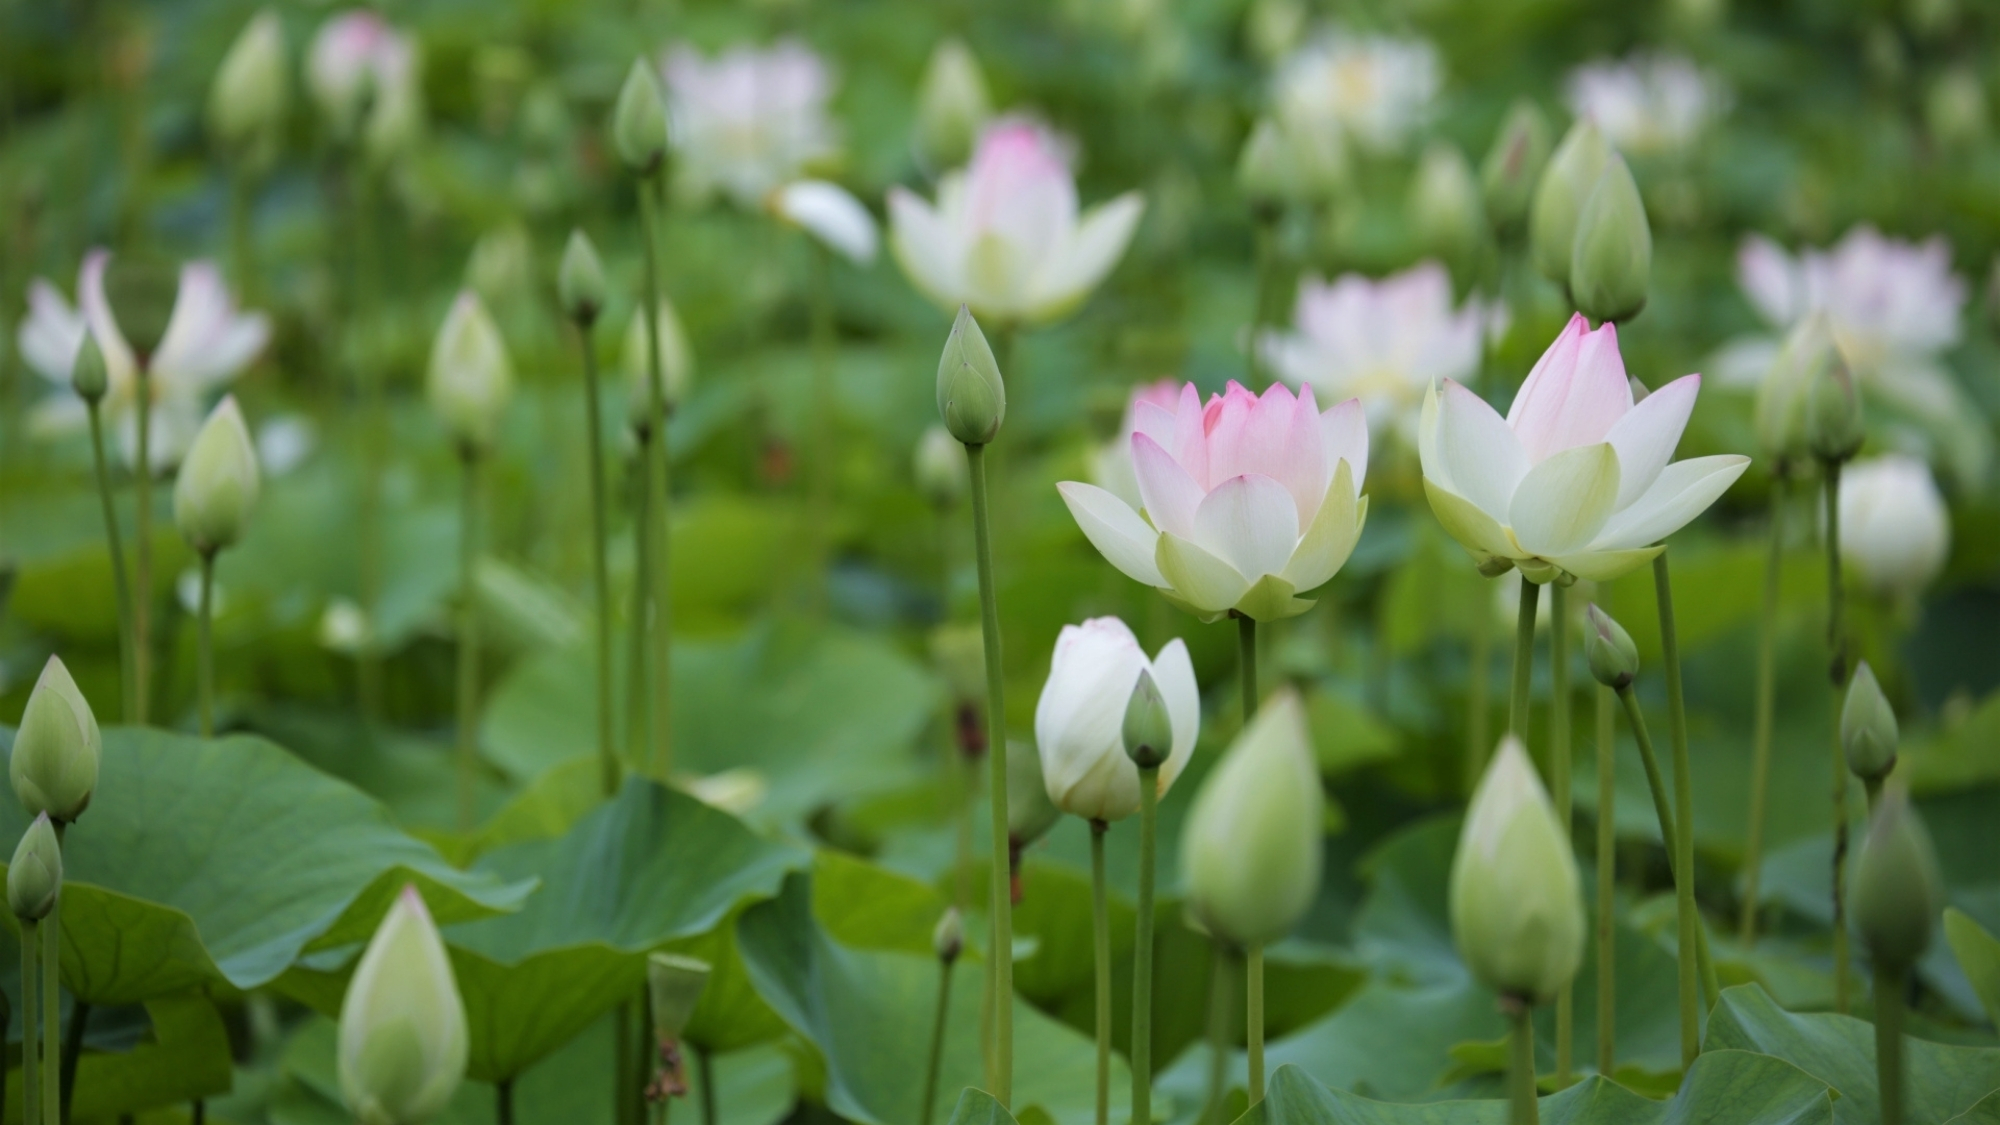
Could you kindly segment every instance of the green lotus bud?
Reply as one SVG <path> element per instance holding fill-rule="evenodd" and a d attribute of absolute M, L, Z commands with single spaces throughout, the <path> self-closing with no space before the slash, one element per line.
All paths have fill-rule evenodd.
<path fill-rule="evenodd" d="M 1806 406 L 1823 369 L 1845 365 L 1824 312 L 1815 311 L 1796 324 L 1789 332 L 1775 362 L 1758 387 L 1754 408 L 1753 422 L 1761 447 L 1779 464 L 1810 455 L 1806 431 Z"/>
<path fill-rule="evenodd" d="M 1570 128 L 1550 158 L 1536 186 L 1529 218 L 1530 253 L 1537 270 L 1561 286 L 1569 286 L 1577 230 L 1583 207 L 1594 190 L 1611 150 L 1595 124 L 1588 118 L 1581 118 Z"/>
<path fill-rule="evenodd" d="M 937 405 L 945 426 L 954 438 L 967 445 L 982 445 L 994 439 L 1005 417 L 1005 388 L 995 357 L 977 322 L 966 306 L 962 304 L 942 353 L 937 374 Z"/>
<path fill-rule="evenodd" d="M 1410 219 L 1428 253 L 1445 262 L 1462 285 L 1467 284 L 1489 233 L 1479 187 L 1469 162 L 1456 146 L 1440 140 L 1426 147 L 1414 180 L 1409 203 Z"/>
<path fill-rule="evenodd" d="M 1622 156 L 1611 154 L 1578 220 L 1569 283 L 1576 309 L 1599 321 L 1623 322 L 1640 313 L 1648 299 L 1652 246 L 1650 226 L 1639 190 Z"/>
<path fill-rule="evenodd" d="M 464 450 L 481 451 L 492 444 L 512 392 L 512 368 L 504 340 L 477 293 L 463 289 L 456 298 L 434 342 L 430 358 L 427 391 L 431 406 Z"/>
<path fill-rule="evenodd" d="M 588 236 L 580 229 L 574 229 L 565 248 L 558 275 L 558 295 L 565 314 L 582 327 L 587 328 L 594 324 L 607 299 L 607 286 L 601 262 Z"/>
<path fill-rule="evenodd" d="M 444 944 L 415 886 L 406 885 L 372 937 L 349 983 L 339 1017 L 337 1063 L 340 1088 L 347 1107 L 362 1125 L 421 1125 L 442 1114 L 465 1075 L 469 1043 L 465 1011 Z"/>
<path fill-rule="evenodd" d="M 655 1034 L 660 1042 L 678 1042 L 692 1018 L 711 973 L 710 963 L 695 958 L 656 952 L 647 957 L 648 983 Z"/>
<path fill-rule="evenodd" d="M 1871 818 L 1868 831 L 1855 859 L 1849 903 L 1855 929 L 1873 960 L 1892 969 L 1907 970 L 1927 950 L 1934 927 L 1944 905 L 1941 876 L 1931 838 L 1900 784 L 1887 786 Z"/>
<path fill-rule="evenodd" d="M 1816 368 L 1805 398 L 1804 411 L 1806 444 L 1811 453 L 1823 461 L 1838 462 L 1851 458 L 1860 448 L 1865 437 L 1863 408 L 1856 382 L 1848 365 L 1844 361 L 1826 363 Z"/>
<path fill-rule="evenodd" d="M 655 172 L 664 161 L 668 138 L 668 129 L 664 96 L 653 68 L 642 56 L 632 64 L 617 99 L 613 114 L 611 130 L 614 147 L 625 166 L 634 173 L 644 176 Z"/>
<path fill-rule="evenodd" d="M 108 390 L 108 369 L 102 350 L 98 344 L 93 333 L 85 331 L 72 367 L 72 383 L 76 393 L 88 403 L 95 403 L 101 400 Z"/>
<path fill-rule="evenodd" d="M 46 813 L 60 823 L 74 822 L 89 805 L 98 777 L 102 748 L 100 730 L 89 705 L 59 657 L 51 655 L 30 695 L 17 728 L 9 768 L 10 781 L 17 797 L 30 814 Z"/>
<path fill-rule="evenodd" d="M 683 326 L 672 303 L 663 296 L 656 311 L 664 405 L 669 414 L 684 401 L 691 388 L 694 375 L 693 354 Z M 628 378 L 628 405 L 631 424 L 636 427 L 648 422 L 652 402 L 651 369 L 649 355 L 650 342 L 646 319 L 636 307 L 627 325 L 623 356 Z"/>
<path fill-rule="evenodd" d="M 938 43 L 928 61 L 920 89 L 913 144 L 923 166 L 934 171 L 957 167 L 967 161 L 982 129 L 992 117 L 993 109 L 984 74 L 975 56 L 962 41 L 950 37 Z"/>
<path fill-rule="evenodd" d="M 7 894 L 10 908 L 17 918 L 24 921 L 38 921 L 47 916 L 55 907 L 63 879 L 61 849 L 48 813 L 39 813 L 20 840 L 7 872 Z"/>
<path fill-rule="evenodd" d="M 488 230 L 476 241 L 468 260 L 463 283 L 487 300 L 505 307 L 506 303 L 530 291 L 534 283 L 535 252 L 531 236 L 524 225 L 514 222 Z"/>
<path fill-rule="evenodd" d="M 112 258 L 106 268 L 104 283 L 106 299 L 122 335 L 141 363 L 147 362 L 164 337 L 178 296 L 180 270 L 171 262 L 138 254 L 121 254 Z"/>
<path fill-rule="evenodd" d="M 274 10 L 267 8 L 258 12 L 237 36 L 216 73 L 207 105 L 207 122 L 210 133 L 223 148 L 241 158 L 263 161 L 275 156 L 288 109 L 289 87 L 282 22 Z"/>
<path fill-rule="evenodd" d="M 1531 99 L 1523 98 L 1515 100 L 1482 164 L 1480 173 L 1483 202 L 1489 220 L 1498 231 L 1511 234 L 1525 228 L 1534 189 L 1550 157 L 1551 129 L 1546 117 Z"/>
<path fill-rule="evenodd" d="M 1122 743 L 1126 753 L 1140 769 L 1157 769 L 1171 756 L 1174 742 L 1171 721 L 1165 700 L 1150 672 L 1142 668 L 1126 705 L 1121 732 Z"/>
<path fill-rule="evenodd" d="M 1052 802 L 1047 791 L 1040 755 L 1033 746 L 1010 742 L 1007 762 L 1008 782 L 1008 819 L 1010 843 L 1018 850 L 1032 844 L 1053 828 L 1061 812 Z"/>
<path fill-rule="evenodd" d="M 1567 836 L 1520 740 L 1510 734 L 1501 744 L 1473 798 L 1457 846 L 1450 877 L 1449 904 L 1456 947 L 1475 977 L 1500 993 L 1534 1003 L 1547 1002 L 1576 975 L 1584 950 L 1584 920 L 1577 869 Z"/>
<path fill-rule="evenodd" d="M 963 922 L 959 911 L 955 907 L 946 909 L 933 930 L 933 949 L 939 960 L 946 965 L 953 964 L 962 952 L 964 943 Z"/>
<path fill-rule="evenodd" d="M 1877 780 L 1888 776 L 1895 764 L 1899 739 L 1899 726 L 1894 712 L 1869 664 L 1864 660 L 1859 663 L 1850 682 L 1841 713 L 1840 736 L 1850 770 L 1862 779 Z"/>
<path fill-rule="evenodd" d="M 1181 854 L 1190 910 L 1209 932 L 1240 947 L 1265 944 L 1288 934 L 1312 904 L 1320 882 L 1323 796 L 1302 706 L 1295 692 L 1285 688 L 1269 698 L 1206 779 L 1196 795 L 1183 830 Z"/>
<path fill-rule="evenodd" d="M 917 446 L 914 462 L 915 475 L 919 489 L 934 504 L 942 508 L 953 504 L 964 494 L 968 484 L 967 462 L 963 446 L 939 423 L 926 428 Z"/>
<path fill-rule="evenodd" d="M 1585 641 L 1587 659 L 1593 676 L 1604 686 L 1622 690 L 1634 681 L 1639 667 L 1639 660 L 1635 644 L 1627 631 L 1595 604 L 1589 604 L 1586 611 L 1588 626 Z"/>
<path fill-rule="evenodd" d="M 1298 195 L 1296 168 L 1288 153 L 1285 133 L 1275 121 L 1267 117 L 1256 122 L 1239 155 L 1236 170 L 1237 183 L 1254 204 L 1270 206 L 1291 200 Z"/>
<path fill-rule="evenodd" d="M 256 449 L 233 394 L 224 397 L 200 428 L 181 466 L 173 494 L 175 520 L 180 532 L 197 553 L 206 556 L 237 543 L 260 493 L 260 477 Z"/>

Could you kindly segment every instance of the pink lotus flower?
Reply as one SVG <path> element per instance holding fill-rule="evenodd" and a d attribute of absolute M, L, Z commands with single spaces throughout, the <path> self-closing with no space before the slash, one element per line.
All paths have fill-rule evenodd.
<path fill-rule="evenodd" d="M 335 15 L 322 25 L 311 44 L 307 62 L 307 85 L 338 136 L 350 138 L 366 124 L 371 148 L 384 154 L 412 137 L 421 115 L 417 52 L 414 43 L 373 10 L 357 8 Z M 364 108 L 370 115 L 365 123 L 360 118 Z"/>
<path fill-rule="evenodd" d="M 1259 397 L 1235 382 L 1204 406 L 1194 385 L 1184 385 L 1172 410 L 1147 400 L 1135 405 L 1136 431 L 1129 442 L 1144 516 L 1103 488 L 1067 481 L 1057 487 L 1087 538 L 1112 564 L 1130 577 L 1157 588 L 1172 603 L 1208 621 L 1233 611 L 1263 622 L 1297 615 L 1314 603 L 1294 596 L 1325 584 L 1349 557 L 1366 518 L 1367 499 L 1359 495 L 1367 464 L 1368 432 L 1360 402 L 1351 399 L 1321 414 L 1309 386 L 1296 395 L 1279 383 Z"/>
<path fill-rule="evenodd" d="M 1724 454 L 1668 464 L 1694 406 L 1701 376 L 1689 375 L 1668 384 L 1635 404 L 1612 324 L 1592 332 L 1577 314 L 1530 372 L 1504 419 L 1480 397 L 1450 379 L 1427 395 L 1419 432 L 1419 452 L 1427 493 L 1440 523 L 1482 564 L 1512 564 L 1530 581 L 1546 582 L 1564 573 L 1599 581 L 1614 579 L 1649 561 L 1665 548 L 1658 543 L 1717 500 L 1748 466 L 1748 457 Z"/>
<path fill-rule="evenodd" d="M 935 207 L 903 187 L 890 189 L 891 250 L 915 286 L 941 307 L 955 310 L 961 303 L 989 322 L 1037 323 L 1056 319 L 1076 308 L 1115 266 L 1132 237 L 1143 209 L 1143 198 L 1132 191 L 1080 214 L 1075 183 L 1052 134 L 1033 124 L 1014 119 L 993 125 L 981 138 L 969 169 L 942 177 Z"/>
<path fill-rule="evenodd" d="M 1141 403 L 1149 403 L 1170 411 L 1177 407 L 1183 384 L 1172 378 L 1131 388 L 1118 435 L 1091 453 L 1089 466 L 1092 483 L 1109 491 L 1136 511 L 1143 506 L 1131 455 L 1131 438 L 1138 428 L 1138 410 Z"/>

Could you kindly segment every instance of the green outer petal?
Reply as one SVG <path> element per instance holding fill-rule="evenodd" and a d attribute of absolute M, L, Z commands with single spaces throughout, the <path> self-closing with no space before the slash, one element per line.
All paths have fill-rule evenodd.
<path fill-rule="evenodd" d="M 1330 580 L 1346 562 L 1359 539 L 1367 508 L 1367 498 L 1354 496 L 1351 468 L 1343 458 L 1338 462 L 1333 480 L 1319 509 L 1280 575 L 1296 590 L 1312 590 Z"/>
<path fill-rule="evenodd" d="M 1562 569 L 1581 578 L 1599 582 L 1612 581 L 1648 563 L 1665 549 L 1663 545 L 1642 548 L 1598 551 L 1585 551 L 1556 557 L 1549 560 Z"/>
<path fill-rule="evenodd" d="M 1621 473 L 1615 449 L 1607 442 L 1556 452 L 1531 469 L 1519 484 L 1508 506 L 1509 526 L 1524 551 L 1547 556 L 1578 551 L 1586 547 L 1611 518 L 1618 497 Z"/>
<path fill-rule="evenodd" d="M 1249 588 L 1249 581 L 1228 564 L 1191 541 L 1163 531 L 1156 547 L 1156 565 L 1173 590 L 1202 613 L 1221 612 L 1233 608 Z"/>
<path fill-rule="evenodd" d="M 1299 615 L 1311 608 L 1316 602 L 1294 597 L 1292 584 L 1275 575 L 1264 575 L 1239 599 L 1235 608 L 1243 615 L 1260 622 L 1274 621 Z"/>
<path fill-rule="evenodd" d="M 1195 606 L 1169 588 L 1161 587 L 1156 590 L 1170 605 L 1195 617 L 1203 623 L 1213 623 L 1223 619 L 1231 611 L 1225 610 L 1212 612 L 1203 610 Z"/>
<path fill-rule="evenodd" d="M 1516 559 L 1523 557 L 1523 552 L 1515 545 L 1506 529 L 1472 502 L 1427 477 L 1424 482 L 1426 493 L 1434 513 L 1445 530 L 1466 549 L 1474 554 Z"/>

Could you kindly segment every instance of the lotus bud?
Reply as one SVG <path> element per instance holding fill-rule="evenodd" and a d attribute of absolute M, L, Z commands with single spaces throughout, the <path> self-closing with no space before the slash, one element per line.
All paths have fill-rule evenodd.
<path fill-rule="evenodd" d="M 1409 204 L 1411 221 L 1428 252 L 1444 261 L 1463 285 L 1473 270 L 1488 233 L 1479 186 L 1469 162 L 1457 147 L 1445 142 L 1434 142 L 1425 149 L 1415 178 Z"/>
<path fill-rule="evenodd" d="M 575 229 L 568 240 L 558 273 L 558 295 L 565 314 L 580 326 L 586 328 L 594 324 L 604 306 L 607 296 L 607 286 L 600 259 L 588 236 L 580 229 Z"/>
<path fill-rule="evenodd" d="M 122 254 L 113 258 L 107 268 L 104 283 L 106 299 L 121 333 L 142 364 L 156 351 L 165 335 L 179 292 L 179 270 L 173 262 L 134 254 Z"/>
<path fill-rule="evenodd" d="M 948 966 L 955 962 L 962 952 L 964 944 L 964 932 L 962 919 L 959 911 L 955 907 L 946 909 L 933 930 L 933 949 L 939 961 Z"/>
<path fill-rule="evenodd" d="M 694 375 L 693 355 L 684 329 L 672 303 L 662 296 L 656 313 L 659 344 L 664 407 L 670 415 L 685 399 L 691 388 Z M 623 355 L 628 377 L 630 421 L 635 428 L 648 424 L 652 403 L 651 370 L 649 358 L 650 343 L 645 316 L 636 308 L 627 326 Z"/>
<path fill-rule="evenodd" d="M 1245 36 L 1258 57 L 1265 62 L 1276 62 L 1292 51 L 1304 34 L 1311 14 L 1306 5 L 1298 0 L 1254 0 L 1246 14 Z"/>
<path fill-rule="evenodd" d="M 282 22 L 274 10 L 267 8 L 258 12 L 237 36 L 216 73 L 207 107 L 207 124 L 212 135 L 226 149 L 243 157 L 259 160 L 271 159 L 284 126 L 290 97 Z"/>
<path fill-rule="evenodd" d="M 1214 936 L 1241 947 L 1265 944 L 1287 935 L 1309 909 L 1320 884 L 1323 796 L 1302 706 L 1295 692 L 1285 688 L 1270 698 L 1218 763 L 1196 795 L 1182 837 L 1183 880 L 1194 917 Z"/>
<path fill-rule="evenodd" d="M 1008 819 L 1010 843 L 1016 852 L 1036 842 L 1054 826 L 1061 814 L 1051 800 L 1046 787 L 1041 758 L 1033 747 L 1010 742 L 1007 764 L 1008 780 Z"/>
<path fill-rule="evenodd" d="M 1520 740 L 1510 734 L 1502 743 L 1475 793 L 1461 833 L 1450 874 L 1449 906 L 1456 947 L 1475 977 L 1500 993 L 1534 1003 L 1548 1002 L 1576 974 L 1584 950 L 1584 922 L 1577 869 L 1567 836 Z"/>
<path fill-rule="evenodd" d="M 615 150 L 628 170 L 642 176 L 649 175 L 658 169 L 664 161 L 668 138 L 668 129 L 664 96 L 652 66 L 643 57 L 635 60 L 628 72 L 614 107 L 611 130 Z"/>
<path fill-rule="evenodd" d="M 994 439 L 1005 417 L 1005 388 L 993 353 L 977 322 L 967 307 L 962 304 L 941 355 L 937 376 L 937 406 L 949 434 L 965 445 L 982 445 Z"/>
<path fill-rule="evenodd" d="M 460 291 L 435 340 L 430 358 L 427 391 L 432 407 L 464 450 L 480 452 L 492 444 L 512 392 L 512 367 L 504 341 L 480 298 L 470 290 Z"/>
<path fill-rule="evenodd" d="M 1865 437 L 1863 409 L 1857 386 L 1851 371 L 1845 362 L 1826 363 L 1816 368 L 1811 385 L 1807 388 L 1804 407 L 1806 443 L 1813 455 L 1826 462 L 1840 462 L 1851 458 L 1859 449 Z"/>
<path fill-rule="evenodd" d="M 1586 612 L 1589 627 L 1585 641 L 1587 659 L 1593 675 L 1602 685 L 1621 691 L 1632 683 L 1638 671 L 1639 660 L 1635 644 L 1627 631 L 1595 604 L 1590 604 Z"/>
<path fill-rule="evenodd" d="M 1166 701 L 1150 671 L 1141 669 L 1125 708 L 1121 732 L 1122 743 L 1126 754 L 1140 770 L 1157 769 L 1167 761 L 1174 749 L 1174 733 Z"/>
<path fill-rule="evenodd" d="M 1944 905 L 1942 882 L 1931 838 L 1900 784 L 1887 787 L 1871 818 L 1868 831 L 1855 860 L 1851 886 L 1850 905 L 1855 930 L 1875 963 L 1898 971 L 1910 968 L 1928 948 L 1934 927 Z"/>
<path fill-rule="evenodd" d="M 339 1017 L 337 1065 L 342 1098 L 361 1125 L 421 1125 L 442 1114 L 465 1075 L 469 1043 L 466 1016 L 447 951 L 416 887 L 406 885 L 372 937 L 350 980 Z"/>
<path fill-rule="evenodd" d="M 174 517 L 179 530 L 197 554 L 208 556 L 237 542 L 260 493 L 260 474 L 256 450 L 234 395 L 227 395 L 213 410 L 196 435 L 183 462 L 174 487 Z"/>
<path fill-rule="evenodd" d="M 1950 513 L 1926 463 L 1907 454 L 1892 453 L 1851 464 L 1842 473 L 1839 500 L 1839 550 L 1844 565 L 1871 591 L 1905 603 L 1915 598 L 1942 570 L 1950 554 L 1951 530 Z"/>
<path fill-rule="evenodd" d="M 994 114 L 984 74 L 975 56 L 962 41 L 952 38 L 941 41 L 930 56 L 920 88 L 914 146 L 922 165 L 935 171 L 965 164 L 981 131 Z"/>
<path fill-rule="evenodd" d="M 1239 155 L 1236 170 L 1237 183 L 1256 207 L 1269 210 L 1301 195 L 1296 163 L 1289 152 L 1286 132 L 1273 119 L 1265 117 L 1256 122 Z"/>
<path fill-rule="evenodd" d="M 1834 341 L 1826 314 L 1815 310 L 1790 330 L 1775 362 L 1758 387 L 1752 420 L 1761 446 L 1780 466 L 1811 453 L 1806 434 L 1806 405 L 1821 372 L 1831 366 L 1844 366 L 1844 361 Z"/>
<path fill-rule="evenodd" d="M 691 1020 L 711 974 L 711 966 L 708 962 L 685 956 L 656 952 L 647 959 L 648 987 L 655 1033 L 660 1043 L 678 1042 Z"/>
<path fill-rule="evenodd" d="M 98 344 L 93 333 L 85 331 L 72 367 L 71 379 L 76 393 L 88 403 L 96 404 L 108 392 L 108 370 L 102 350 Z"/>
<path fill-rule="evenodd" d="M 1859 663 L 1850 682 L 1841 713 L 1840 736 L 1851 772 L 1866 780 L 1879 780 L 1887 776 L 1894 767 L 1898 750 L 1899 728 L 1894 712 L 1869 664 L 1864 660 Z"/>
<path fill-rule="evenodd" d="M 1531 100 L 1522 97 L 1513 104 L 1482 164 L 1480 171 L 1482 194 L 1487 217 L 1495 229 L 1507 233 L 1518 232 L 1525 226 L 1535 187 L 1550 157 L 1551 129 L 1546 117 Z"/>
<path fill-rule="evenodd" d="M 7 894 L 10 908 L 17 919 L 24 921 L 40 921 L 55 908 L 63 879 L 61 849 L 48 813 L 39 813 L 20 840 L 7 872 Z"/>
<path fill-rule="evenodd" d="M 1622 156 L 1611 154 L 1578 219 L 1569 281 L 1572 297 L 1579 311 L 1599 321 L 1623 322 L 1638 314 L 1647 302 L 1652 248 L 1649 222 L 1639 190 Z"/>
<path fill-rule="evenodd" d="M 98 777 L 102 748 L 100 730 L 89 705 L 59 657 L 51 655 L 30 695 L 17 728 L 9 768 L 10 781 L 17 797 L 29 814 L 45 813 L 60 823 L 74 822 L 89 805 Z"/>
<path fill-rule="evenodd" d="M 1561 286 L 1569 286 L 1576 236 L 1583 207 L 1594 190 L 1611 150 L 1593 121 L 1582 117 L 1571 127 L 1553 153 L 1536 186 L 1529 217 L 1530 253 L 1537 270 Z"/>
<path fill-rule="evenodd" d="M 966 458 L 963 446 L 939 423 L 926 428 L 918 443 L 914 461 L 915 476 L 920 490 L 935 506 L 944 507 L 952 505 L 964 494 L 968 483 Z"/>

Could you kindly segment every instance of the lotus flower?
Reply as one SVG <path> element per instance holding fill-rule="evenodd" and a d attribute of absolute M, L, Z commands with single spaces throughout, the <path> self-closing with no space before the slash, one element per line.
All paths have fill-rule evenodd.
<path fill-rule="evenodd" d="M 1419 452 L 1427 494 L 1442 525 L 1486 568 L 1517 566 L 1528 580 L 1545 583 L 1563 573 L 1599 581 L 1614 579 L 1651 560 L 1665 548 L 1655 545 L 1711 505 L 1742 474 L 1750 459 L 1736 455 L 1710 456 L 1669 464 L 1700 389 L 1698 374 L 1677 379 L 1635 404 L 1612 324 L 1591 332 L 1578 314 L 1538 361 L 1503 419 L 1486 401 L 1450 379 L 1426 397 L 1419 435 Z"/>
<path fill-rule="evenodd" d="M 968 169 L 942 177 L 935 207 L 904 188 L 892 188 L 888 197 L 892 251 L 914 285 L 927 297 L 948 310 L 964 305 L 989 322 L 1040 323 L 1065 315 L 1081 303 L 1117 263 L 1136 228 L 1144 203 L 1138 192 L 1128 192 L 1080 214 L 1074 180 L 1051 133 L 1035 125 L 1017 120 L 996 123 L 982 137 Z"/>
<path fill-rule="evenodd" d="M 1351 399 L 1321 414 L 1309 386 L 1296 395 L 1279 383 L 1259 397 L 1234 382 L 1204 406 L 1193 384 L 1184 386 L 1172 410 L 1144 400 L 1135 407 L 1137 427 L 1130 444 L 1144 516 L 1102 487 L 1067 481 L 1057 487 L 1085 535 L 1114 566 L 1135 580 L 1154 586 L 1172 603 L 1210 622 L 1232 612 L 1264 622 L 1300 614 L 1314 603 L 1294 596 L 1328 582 L 1350 555 L 1365 519 L 1368 501 L 1359 495 L 1367 464 L 1368 434 L 1361 403 Z"/>
<path fill-rule="evenodd" d="M 336 135 L 345 140 L 353 139 L 359 129 L 371 153 L 384 158 L 402 150 L 421 128 L 422 105 L 418 55 L 414 41 L 372 10 L 359 8 L 340 13 L 323 24 L 311 44 L 307 62 L 307 84 Z"/>
<path fill-rule="evenodd" d="M 1640 54 L 1621 61 L 1598 61 L 1573 70 L 1566 83 L 1567 102 L 1575 116 L 1591 118 L 1619 150 L 1636 156 L 1684 152 L 1727 107 L 1730 93 L 1720 80 L 1681 56 Z"/>
<path fill-rule="evenodd" d="M 1920 460 L 1906 455 L 1892 454 L 1851 464 L 1841 475 L 1839 501 L 1841 557 L 1867 587 L 1882 594 L 1910 597 L 1920 593 L 1940 572 L 1949 553 L 1951 530 L 1949 513 L 1927 466 Z"/>
<path fill-rule="evenodd" d="M 1177 407 L 1183 384 L 1171 378 L 1131 388 L 1118 435 L 1092 452 L 1089 467 L 1092 483 L 1112 493 L 1136 511 L 1144 506 L 1132 460 L 1131 439 L 1137 428 L 1138 407 L 1144 401 L 1171 411 Z"/>
<path fill-rule="evenodd" d="M 668 53 L 662 68 L 669 105 L 671 143 L 678 157 L 674 166 L 680 191 L 700 200 L 720 191 L 746 210 L 761 207 L 768 193 L 800 177 L 805 169 L 837 152 L 837 133 L 826 109 L 834 79 L 822 59 L 803 43 L 787 40 L 764 49 L 739 45 L 710 59 L 688 44 L 677 44 Z"/>
<path fill-rule="evenodd" d="M 1035 732 L 1047 796 L 1060 810 L 1088 819 L 1114 822 L 1139 811 L 1139 772 L 1120 737 L 1127 709 L 1141 671 L 1151 674 L 1164 701 L 1171 730 L 1171 748 L 1156 777 L 1158 793 L 1164 795 L 1190 759 L 1200 727 L 1200 693 L 1186 645 L 1178 638 L 1170 641 L 1150 661 L 1129 627 L 1117 617 L 1102 617 L 1063 627 L 1055 644 L 1050 671 L 1036 708 Z"/>
<path fill-rule="evenodd" d="M 1335 128 L 1377 151 L 1395 149 L 1426 118 L 1441 81 L 1436 48 L 1422 39 L 1401 39 L 1334 32 L 1322 36 L 1292 54 L 1280 66 L 1274 84 L 1273 98 L 1279 117 L 1291 126 L 1309 129 Z"/>

